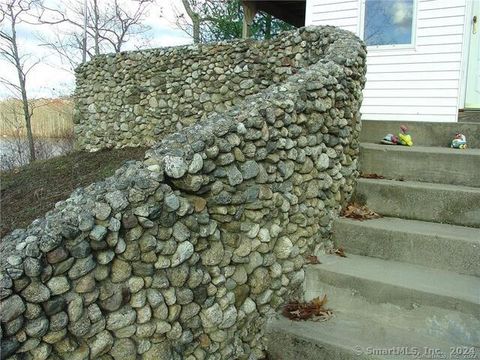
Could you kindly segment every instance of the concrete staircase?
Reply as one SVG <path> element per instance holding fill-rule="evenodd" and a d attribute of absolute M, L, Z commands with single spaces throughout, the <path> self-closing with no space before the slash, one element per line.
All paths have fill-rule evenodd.
<path fill-rule="evenodd" d="M 331 255 L 320 255 L 321 264 L 306 267 L 305 296 L 307 300 L 327 293 L 328 305 L 335 313 L 334 318 L 324 322 L 293 322 L 280 316 L 270 321 L 268 330 L 269 354 L 271 360 L 418 359 L 480 359 L 480 148 L 480 123 L 445 124 L 435 123 L 408 123 L 415 144 L 413 148 L 375 144 L 388 132 L 396 132 L 401 123 L 365 121 L 362 130 L 360 164 L 362 172 L 383 175 L 385 179 L 359 179 L 356 190 L 356 199 L 385 217 L 361 222 L 341 217 L 335 221 L 333 239 L 337 246 L 344 246 L 348 258 Z M 446 148 L 455 132 L 463 132 L 472 148 L 464 150 Z"/>

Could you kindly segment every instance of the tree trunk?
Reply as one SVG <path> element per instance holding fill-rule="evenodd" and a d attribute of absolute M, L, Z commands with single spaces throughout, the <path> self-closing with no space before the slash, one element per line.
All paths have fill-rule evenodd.
<path fill-rule="evenodd" d="M 200 43 L 201 39 L 200 38 L 200 32 L 201 18 L 199 14 L 197 13 L 192 9 L 188 0 L 182 0 L 185 10 L 190 18 L 192 22 L 193 30 L 193 40 L 195 44 L 196 44 Z"/>
<path fill-rule="evenodd" d="M 198 17 L 194 17 L 193 19 L 192 17 L 193 29 L 193 40 L 194 44 L 196 44 L 200 43 L 200 20 Z"/>
<path fill-rule="evenodd" d="M 36 160 L 32 129 L 31 128 L 31 115 L 26 89 L 26 80 L 21 61 L 18 49 L 16 38 L 16 30 L 15 23 L 13 20 L 11 25 L 12 35 L 12 51 L 18 75 L 22 101 L 25 121 L 27 132 L 27 137 L 29 146 L 30 160 L 31 162 Z M 12 12 L 12 19 L 14 18 L 12 9 L 10 9 Z"/>
<path fill-rule="evenodd" d="M 242 38 L 245 39 L 250 37 L 251 33 L 251 27 L 257 11 L 254 3 L 249 1 L 250 2 L 242 2 L 243 12 L 243 19 Z"/>
<path fill-rule="evenodd" d="M 270 14 L 266 14 L 265 23 L 265 39 L 270 39 L 271 37 L 272 20 L 272 16 Z"/>
<path fill-rule="evenodd" d="M 36 160 L 35 148 L 34 143 L 32 130 L 31 125 L 31 117 L 32 113 L 30 112 L 30 108 L 25 88 L 25 82 L 23 82 L 22 89 L 22 96 L 23 110 L 25 114 L 25 120 L 27 132 L 27 137 L 29 146 L 30 160 L 31 162 Z"/>
<path fill-rule="evenodd" d="M 82 50 L 82 64 L 86 62 L 87 56 L 87 28 L 88 22 L 87 18 L 88 10 L 87 0 L 84 0 L 84 18 L 83 31 Z"/>
<path fill-rule="evenodd" d="M 99 55 L 100 54 L 99 41 L 99 16 L 98 5 L 97 0 L 93 0 L 94 8 L 93 10 L 94 14 L 94 41 L 95 51 L 95 55 Z"/>

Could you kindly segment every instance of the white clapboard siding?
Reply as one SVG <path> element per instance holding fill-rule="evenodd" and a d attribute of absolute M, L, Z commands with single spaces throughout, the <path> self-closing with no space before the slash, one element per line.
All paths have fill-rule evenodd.
<path fill-rule="evenodd" d="M 395 89 L 409 89 L 413 86 L 417 89 L 426 89 L 430 90 L 441 89 L 450 89 L 455 90 L 459 83 L 455 80 L 436 80 L 424 81 L 415 79 L 410 81 L 398 81 L 395 85 Z M 391 88 L 390 82 L 384 81 L 379 81 L 369 80 L 369 89 L 373 90 L 378 89 L 386 90 Z"/>
<path fill-rule="evenodd" d="M 432 61 L 432 54 L 424 54 L 408 55 L 396 54 L 398 55 L 391 56 L 385 57 L 387 56 L 371 56 L 368 60 L 368 65 L 370 66 L 374 65 L 391 64 L 395 64 L 402 63 L 400 64 L 429 63 L 429 65 Z M 454 53 L 447 52 L 442 54 L 442 60 L 448 62 L 458 62 L 458 55 Z"/>
<path fill-rule="evenodd" d="M 372 66 L 368 68 L 368 71 L 372 73 L 385 73 L 398 72 L 402 73 L 411 72 L 432 72 L 455 71 L 460 71 L 460 61 L 451 62 L 441 61 L 443 62 L 421 63 L 406 63 L 408 64 L 398 62 L 393 64 L 377 64 Z"/>
<path fill-rule="evenodd" d="M 434 36 L 451 35 L 463 35 L 464 27 L 463 23 L 459 25 L 440 26 L 438 27 L 429 27 L 418 29 L 417 32 L 419 32 L 422 37 Z"/>
<path fill-rule="evenodd" d="M 415 89 L 415 92 L 413 94 L 411 89 L 400 89 L 395 88 L 388 90 L 381 90 L 369 89 L 369 97 L 376 98 L 396 98 L 400 97 L 403 98 L 428 97 L 430 93 L 434 92 L 437 97 L 451 97 L 455 95 L 455 91 L 446 89 L 439 89 L 435 91 L 423 89 Z M 389 105 L 388 103 L 384 105 Z"/>
<path fill-rule="evenodd" d="M 428 28 L 433 27 L 431 28 L 446 26 L 450 26 L 457 25 L 459 24 L 459 20 L 463 22 L 463 17 L 459 16 L 454 16 L 446 15 L 446 16 L 440 19 L 436 18 L 429 18 L 419 19 L 422 20 L 417 22 L 417 29 Z M 448 12 L 449 8 L 444 11 Z M 431 11 L 429 10 L 424 10 L 427 11 Z"/>
<path fill-rule="evenodd" d="M 367 80 L 362 108 L 363 118 L 375 120 L 427 121 L 457 121 L 457 115 L 460 92 L 459 88 L 462 62 L 462 49 L 464 38 L 464 26 L 466 19 L 466 0 L 417 0 L 415 39 L 414 45 L 410 47 L 369 47 L 367 61 Z M 334 25 L 353 32 L 360 36 L 363 31 L 360 27 L 363 9 L 362 0 L 307 0 L 306 25 Z"/>
<path fill-rule="evenodd" d="M 405 56 L 428 54 L 434 55 L 438 54 L 457 53 L 462 51 L 462 44 L 443 44 L 441 48 L 436 45 L 417 45 L 414 52 L 412 49 L 401 49 L 397 48 L 377 50 L 373 51 L 369 51 L 368 55 L 368 59 L 376 57 L 381 57 L 388 58 L 386 57 Z"/>
<path fill-rule="evenodd" d="M 367 77 L 368 81 L 382 81 L 387 83 L 391 87 L 395 88 L 395 84 L 398 82 L 407 81 L 415 81 L 416 85 L 417 81 L 423 81 L 429 83 L 432 81 L 441 80 L 454 80 L 458 82 L 458 71 L 442 71 L 440 72 L 412 72 L 404 73 L 400 72 L 384 73 L 367 73 Z M 415 88 L 412 83 L 412 88 L 415 89 Z"/>
<path fill-rule="evenodd" d="M 436 45 L 453 44 L 457 44 L 462 43 L 463 36 L 461 35 L 451 35 L 429 36 L 425 36 L 422 34 L 418 34 L 417 39 L 417 45 L 421 46 L 422 45 Z"/>
<path fill-rule="evenodd" d="M 387 100 L 389 101 L 389 106 L 425 106 L 425 98 L 419 97 L 391 97 Z M 429 100 L 429 105 L 432 106 L 446 107 L 455 106 L 455 99 L 449 98 L 437 97 Z M 368 97 L 370 98 L 364 99 L 363 106 L 381 106 L 385 105 L 385 97 L 378 97 L 376 98 L 372 97 Z"/>
<path fill-rule="evenodd" d="M 307 0 L 306 17 L 306 25 L 333 25 L 353 32 L 358 34 L 358 26 L 360 14 L 360 4 L 358 0 Z"/>
<path fill-rule="evenodd" d="M 419 121 L 419 114 L 399 114 L 391 112 L 384 113 L 378 114 L 374 113 L 370 113 L 367 120 L 384 120 L 409 121 L 414 121 L 435 122 L 452 122 L 451 116 L 443 114 L 442 115 L 426 114 L 422 114 Z M 362 113 L 362 119 L 366 119 L 364 115 Z"/>

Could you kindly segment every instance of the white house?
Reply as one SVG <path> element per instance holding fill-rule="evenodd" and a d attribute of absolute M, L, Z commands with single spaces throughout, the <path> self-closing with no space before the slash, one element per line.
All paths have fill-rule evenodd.
<path fill-rule="evenodd" d="M 253 5 L 256 9 L 268 12 L 297 26 L 303 21 L 303 25 L 332 25 L 354 32 L 368 44 L 367 79 L 362 110 L 362 118 L 368 120 L 399 120 L 451 122 L 457 121 L 458 111 L 465 109 L 480 109 L 480 4 L 480 0 L 301 0 L 297 1 L 243 1 Z M 300 17 L 304 10 L 304 19 Z"/>

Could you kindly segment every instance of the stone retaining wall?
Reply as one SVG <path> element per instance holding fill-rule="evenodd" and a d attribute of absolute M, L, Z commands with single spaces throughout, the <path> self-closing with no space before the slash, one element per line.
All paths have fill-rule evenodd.
<path fill-rule="evenodd" d="M 330 232 L 332 220 L 351 195 L 357 167 L 361 93 L 365 79 L 365 47 L 352 33 L 328 27 L 300 29 L 287 37 L 324 44 L 323 58 L 277 85 L 246 98 L 231 109 L 219 114 L 214 113 L 193 125 L 168 136 L 146 154 L 145 161 L 128 162 L 111 177 L 76 191 L 43 218 L 36 220 L 25 230 L 15 230 L 1 242 L 1 276 L 0 280 L 2 359 L 219 359 L 261 359 L 264 355 L 263 329 L 268 316 L 302 287 L 305 257 L 324 242 Z"/>
<path fill-rule="evenodd" d="M 280 84 L 297 71 L 321 60 L 328 51 L 332 41 L 327 32 L 303 32 L 296 31 L 283 33 L 277 37 L 263 42 L 241 40 L 205 45 L 164 48 L 99 56 L 77 69 L 76 105 L 74 119 L 77 148 L 92 151 L 106 148 L 132 146 L 150 146 L 166 135 L 192 124 L 214 111 L 221 112 L 239 103 L 246 96 L 257 93 L 273 84 Z"/>

